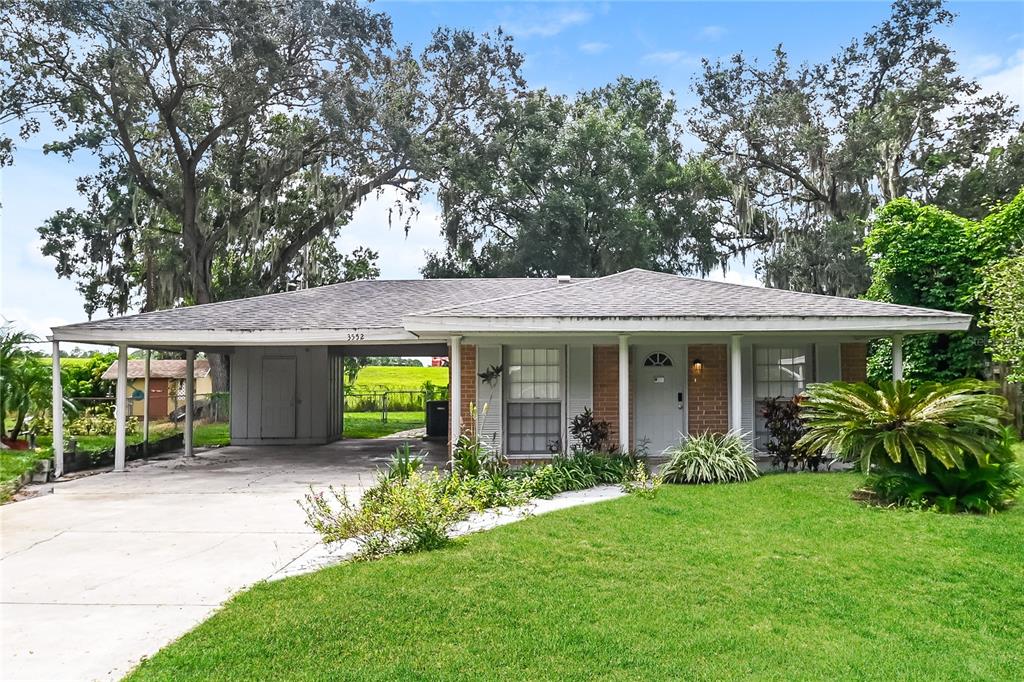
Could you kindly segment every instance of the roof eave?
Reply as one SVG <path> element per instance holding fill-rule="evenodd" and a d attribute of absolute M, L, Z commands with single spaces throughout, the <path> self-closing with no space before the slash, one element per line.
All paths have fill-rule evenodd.
<path fill-rule="evenodd" d="M 402 321 L 406 329 L 417 334 L 512 332 L 537 333 L 551 332 L 636 333 L 746 333 L 769 332 L 850 332 L 888 334 L 963 331 L 969 328 L 971 317 L 966 315 L 943 315 L 939 316 L 868 316 L 737 317 L 681 317 L 673 318 L 607 317 L 594 318 L 564 317 L 409 316 Z"/>
<path fill-rule="evenodd" d="M 386 343 L 391 342 L 406 342 L 419 339 L 416 334 L 401 328 L 299 329 L 275 330 L 180 330 L 158 329 L 115 329 L 80 326 L 53 327 L 50 339 L 54 341 L 110 345 L 120 344 L 185 348 L 192 347 L 239 346 L 341 345 L 362 342 Z"/>

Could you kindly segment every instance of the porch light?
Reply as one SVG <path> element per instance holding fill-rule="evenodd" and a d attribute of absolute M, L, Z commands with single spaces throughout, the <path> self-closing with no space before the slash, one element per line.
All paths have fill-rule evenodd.
<path fill-rule="evenodd" d="M 691 367 L 691 375 L 696 378 L 702 374 L 703 369 L 703 365 L 701 359 L 697 358 L 692 361 Z"/>

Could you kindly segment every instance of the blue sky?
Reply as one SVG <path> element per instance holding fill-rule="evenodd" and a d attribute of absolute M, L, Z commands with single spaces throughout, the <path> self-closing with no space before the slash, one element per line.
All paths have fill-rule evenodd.
<path fill-rule="evenodd" d="M 397 39 L 422 46 L 435 26 L 448 25 L 486 32 L 500 26 L 515 37 L 519 49 L 525 56 L 524 74 L 529 85 L 567 94 L 605 84 L 621 74 L 659 79 L 665 88 L 674 90 L 683 110 L 694 103 L 688 89 L 701 57 L 725 57 L 737 51 L 767 59 L 775 45 L 782 42 L 795 61 L 823 59 L 888 15 L 889 5 L 883 2 L 782 3 L 762 2 L 561 3 L 377 2 L 375 7 L 392 15 Z M 19 144 L 15 167 L 0 170 L 0 224 L 2 228 L 0 298 L 2 316 L 43 336 L 51 326 L 85 319 L 81 300 L 70 281 L 56 279 L 52 262 L 40 255 L 35 228 L 57 209 L 83 205 L 75 190 L 75 178 L 93 169 L 92 161 L 84 155 L 71 162 L 41 154 L 44 136 Z M 963 72 L 981 81 L 984 89 L 1003 91 L 1024 106 L 1024 3 L 971 3 L 951 3 L 959 16 L 952 28 L 944 29 L 942 35 L 956 51 Z M 424 250 L 440 247 L 436 206 L 427 200 L 408 237 L 387 228 L 387 198 L 363 205 L 340 240 L 344 250 L 367 244 L 381 253 L 382 277 L 417 278 Z M 739 267 L 721 277 L 746 283 L 756 283 L 749 268 Z"/>

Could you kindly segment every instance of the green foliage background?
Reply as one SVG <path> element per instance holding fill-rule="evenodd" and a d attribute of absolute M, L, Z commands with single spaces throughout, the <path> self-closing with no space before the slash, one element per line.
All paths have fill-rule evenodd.
<path fill-rule="evenodd" d="M 865 298 L 898 304 L 961 312 L 975 316 L 970 331 L 947 334 L 915 335 L 904 340 L 904 374 L 907 379 L 918 381 L 948 381 L 963 377 L 982 377 L 986 362 L 987 330 L 978 327 L 977 322 L 986 310 L 978 298 L 983 282 L 982 269 L 1003 259 L 1024 243 L 1024 191 L 980 221 L 973 221 L 933 206 L 921 205 L 907 198 L 892 200 L 879 211 L 865 240 L 863 248 L 872 266 L 872 281 Z M 891 345 L 887 340 L 874 343 L 869 364 L 869 377 L 876 382 L 891 375 Z"/>

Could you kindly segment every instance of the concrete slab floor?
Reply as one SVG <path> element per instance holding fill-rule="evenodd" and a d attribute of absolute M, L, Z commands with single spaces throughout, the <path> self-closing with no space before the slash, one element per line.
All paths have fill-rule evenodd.
<path fill-rule="evenodd" d="M 318 545 L 318 537 L 304 525 L 305 517 L 297 502 L 310 487 L 345 486 L 354 496 L 373 483 L 375 471 L 385 465 L 401 439 L 339 441 L 325 446 L 226 447 L 201 453 L 189 460 L 180 455 L 137 464 L 124 473 L 110 472 L 54 484 L 54 493 L 0 507 L 0 678 L 6 680 L 117 680 L 137 664 L 206 618 L 233 594 L 279 571 Z M 418 442 L 413 449 L 428 449 L 428 464 L 444 463 L 444 444 Z"/>

